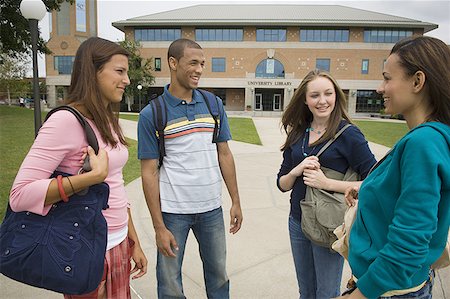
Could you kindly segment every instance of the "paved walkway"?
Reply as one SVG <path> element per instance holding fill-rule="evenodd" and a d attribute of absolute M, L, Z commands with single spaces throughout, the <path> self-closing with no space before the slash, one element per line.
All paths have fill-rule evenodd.
<path fill-rule="evenodd" d="M 254 121 L 264 146 L 259 146 L 231 141 L 230 145 L 236 162 L 238 181 L 244 215 L 244 222 L 241 231 L 235 235 L 227 235 L 228 272 L 231 282 L 231 298 L 244 299 L 258 299 L 262 298 L 273 299 L 298 298 L 297 284 L 290 249 L 287 224 L 289 209 L 289 193 L 281 194 L 274 183 L 281 161 L 281 154 L 279 148 L 284 138 L 279 129 L 279 118 L 263 118 L 255 117 Z M 156 298 L 156 279 L 155 275 L 156 255 L 155 238 L 150 216 L 143 196 L 140 178 L 127 185 L 127 192 L 132 203 L 133 219 L 143 247 L 149 261 L 149 272 L 145 277 L 131 282 L 133 299 L 140 298 L 151 299 Z M 191 299 L 204 299 L 205 295 L 201 262 L 198 255 L 198 249 L 192 233 L 187 245 L 183 269 L 183 282 L 186 296 Z M 26 286 L 0 276 L 0 298 L 41 298 L 45 299 L 62 298 L 58 294 Z M 438 273 L 434 290 L 434 299 L 450 299 L 450 267 Z M 136 122 L 121 120 L 125 135 L 136 140 Z M 370 147 L 379 160 L 389 148 L 370 142 Z M 230 201 L 224 185 L 224 205 L 225 223 L 229 223 L 229 213 Z M 344 269 L 343 286 L 350 275 L 347 264 Z"/>

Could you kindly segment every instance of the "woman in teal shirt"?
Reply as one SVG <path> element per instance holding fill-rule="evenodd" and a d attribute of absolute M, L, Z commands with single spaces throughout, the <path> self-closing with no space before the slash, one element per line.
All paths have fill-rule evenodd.
<path fill-rule="evenodd" d="M 377 92 L 383 95 L 386 114 L 402 114 L 405 118 L 410 131 L 397 143 L 386 157 L 371 173 L 364 181 L 359 190 L 359 205 L 356 219 L 350 234 L 349 261 L 353 273 L 357 280 L 357 289 L 343 298 L 431 298 L 432 278 L 433 274 L 429 267 L 442 255 L 448 237 L 450 217 L 450 49 L 446 44 L 436 38 L 421 36 L 401 40 L 394 46 L 384 66 L 383 75 L 384 79 Z"/>

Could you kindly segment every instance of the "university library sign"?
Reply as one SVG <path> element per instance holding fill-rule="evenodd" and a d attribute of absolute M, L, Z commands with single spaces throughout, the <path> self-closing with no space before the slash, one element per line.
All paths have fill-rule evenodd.
<path fill-rule="evenodd" d="M 292 82 L 280 81 L 248 81 L 248 85 L 251 86 L 257 86 L 255 87 L 264 86 L 272 86 L 279 87 L 288 86 L 292 86 Z"/>

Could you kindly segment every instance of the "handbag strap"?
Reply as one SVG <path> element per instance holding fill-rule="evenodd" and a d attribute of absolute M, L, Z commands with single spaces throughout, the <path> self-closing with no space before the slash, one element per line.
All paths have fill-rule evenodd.
<path fill-rule="evenodd" d="M 329 140 L 328 141 L 319 151 L 316 155 L 318 157 L 336 140 L 345 130 L 351 126 L 351 124 L 347 124 L 339 130 L 335 135 L 334 137 Z"/>
<path fill-rule="evenodd" d="M 96 136 L 92 128 L 83 115 L 76 109 L 72 107 L 67 105 L 63 105 L 55 108 L 50 111 L 45 118 L 44 122 L 48 120 L 51 115 L 56 112 L 61 110 L 65 110 L 71 112 L 77 119 L 83 128 L 85 132 L 88 143 L 93 149 L 97 156 L 99 149 L 98 141 Z M 89 156 L 87 155 L 84 162 L 82 169 L 85 172 L 89 172 L 91 169 L 89 161 Z"/>

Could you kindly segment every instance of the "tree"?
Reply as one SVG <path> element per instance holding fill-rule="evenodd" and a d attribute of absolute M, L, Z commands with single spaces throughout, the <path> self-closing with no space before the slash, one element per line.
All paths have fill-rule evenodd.
<path fill-rule="evenodd" d="M 7 96 L 8 103 L 11 104 L 11 93 L 13 93 L 15 97 L 19 96 L 23 96 L 29 92 L 30 88 L 30 84 L 24 79 L 26 75 L 28 68 L 29 60 L 30 60 L 28 56 L 24 54 L 13 56 L 9 56 L 5 54 L 0 54 L 0 91 L 5 92 Z"/>
<path fill-rule="evenodd" d="M 145 59 L 140 56 L 140 52 L 141 46 L 139 42 L 129 40 L 125 40 L 118 43 L 127 50 L 130 54 L 129 59 L 129 69 L 128 73 L 130 80 L 130 86 L 126 89 L 125 93 L 125 97 L 128 105 L 128 111 L 131 111 L 131 103 L 136 95 L 141 96 L 139 92 L 142 92 L 144 95 L 147 94 L 148 89 L 154 82 L 154 77 L 151 72 L 153 70 L 152 65 L 152 59 Z M 137 88 L 138 84 L 142 86 L 142 90 L 140 91 Z"/>
<path fill-rule="evenodd" d="M 6 53 L 11 56 L 17 57 L 21 54 L 26 53 L 31 53 L 31 35 L 28 20 L 21 15 L 20 8 L 21 0 L 1 0 L 0 5 L 1 18 L 0 27 L 0 53 Z M 75 0 L 42 0 L 47 7 L 47 11 L 59 10 L 61 3 L 65 2 L 74 3 Z M 38 44 L 38 51 L 45 54 L 50 54 L 51 52 L 46 46 L 43 39 L 39 37 Z"/>

